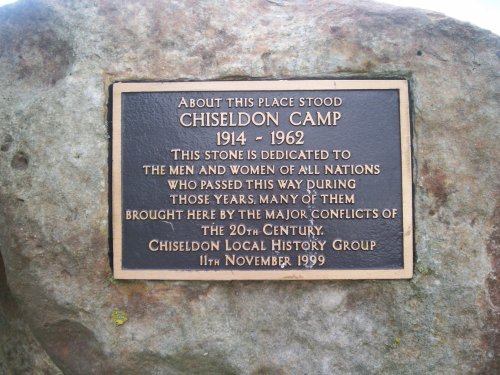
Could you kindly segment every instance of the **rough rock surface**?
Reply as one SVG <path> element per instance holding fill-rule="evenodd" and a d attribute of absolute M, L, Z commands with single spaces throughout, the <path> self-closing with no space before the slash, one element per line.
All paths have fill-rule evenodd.
<path fill-rule="evenodd" d="M 0 266 L 0 373 L 14 374 L 318 374 L 499 374 L 499 218 L 499 107 L 500 37 L 436 13 L 391 7 L 370 2 L 328 1 L 120 1 L 116 0 L 84 1 L 23 1 L 0 9 L 0 249 L 5 271 Z M 251 282 L 125 282 L 112 279 L 108 256 L 108 148 L 107 99 L 109 83 L 118 80 L 193 80 L 267 78 L 351 77 L 408 77 L 413 99 L 416 273 L 411 281 Z M 116 327 L 111 317 L 114 310 L 127 311 L 128 322 Z"/>

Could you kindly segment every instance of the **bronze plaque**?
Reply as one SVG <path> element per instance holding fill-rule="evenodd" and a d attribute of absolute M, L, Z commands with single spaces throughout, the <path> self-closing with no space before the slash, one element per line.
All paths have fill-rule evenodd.
<path fill-rule="evenodd" d="M 412 278 L 413 256 L 411 146 L 408 89 L 406 80 L 298 80 L 291 81 L 178 82 L 172 83 L 117 83 L 113 84 L 112 177 L 113 260 L 115 278 L 122 279 L 222 280 L 243 279 L 381 279 Z"/>

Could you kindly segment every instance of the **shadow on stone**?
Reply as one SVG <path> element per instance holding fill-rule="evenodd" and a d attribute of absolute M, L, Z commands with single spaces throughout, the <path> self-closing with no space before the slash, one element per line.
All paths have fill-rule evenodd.
<path fill-rule="evenodd" d="M 47 324 L 36 330 L 36 335 L 53 361 L 64 373 L 73 374 L 100 374 L 107 373 L 103 363 L 103 358 L 101 357 L 102 349 L 100 344 L 90 330 L 81 324 L 77 322 L 69 320 L 64 320 L 51 324 Z"/>
<path fill-rule="evenodd" d="M 24 170 L 28 168 L 29 164 L 29 156 L 25 153 L 21 151 L 18 151 L 14 156 L 11 162 L 11 167 L 14 169 L 20 170 Z"/>

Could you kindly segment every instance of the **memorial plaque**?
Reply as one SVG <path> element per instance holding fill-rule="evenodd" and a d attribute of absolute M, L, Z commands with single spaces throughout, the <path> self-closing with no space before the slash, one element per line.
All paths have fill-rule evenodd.
<path fill-rule="evenodd" d="M 411 151 L 408 88 L 406 80 L 309 80 L 305 81 L 254 81 L 147 83 L 117 83 L 113 85 L 112 194 L 114 276 L 121 279 L 208 279 L 212 280 L 251 279 L 375 279 L 411 278 L 413 269 Z"/>

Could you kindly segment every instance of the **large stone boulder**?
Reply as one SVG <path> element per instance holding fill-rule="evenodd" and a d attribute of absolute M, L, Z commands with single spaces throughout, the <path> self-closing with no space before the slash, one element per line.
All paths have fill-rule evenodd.
<path fill-rule="evenodd" d="M 500 38 L 489 32 L 432 12 L 399 8 L 366 1 L 354 2 L 343 0 L 291 1 L 84 1 L 43 0 L 21 2 L 0 8 L 0 249 L 0 373 L 67 374 L 491 374 L 499 372 L 498 342 L 500 295 L 498 283 L 499 255 L 499 76 Z M 109 260 L 108 97 L 110 83 L 121 80 L 186 80 L 401 77 L 410 81 L 412 102 L 414 163 L 415 247 L 415 275 L 412 280 L 376 281 L 188 282 L 114 281 Z"/>

